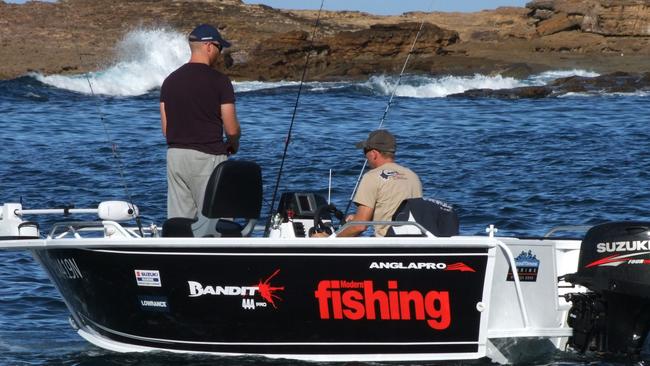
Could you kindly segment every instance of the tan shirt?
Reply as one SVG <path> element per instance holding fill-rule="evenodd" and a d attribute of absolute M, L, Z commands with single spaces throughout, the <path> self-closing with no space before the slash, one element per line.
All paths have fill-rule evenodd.
<path fill-rule="evenodd" d="M 354 202 L 374 209 L 373 220 L 378 221 L 390 221 L 393 215 L 401 203 L 405 199 L 422 197 L 422 190 L 421 183 L 417 175 L 409 169 L 394 163 L 386 163 L 381 166 L 371 170 L 364 174 L 354 199 Z M 375 230 L 376 236 L 384 236 L 389 227 L 385 225 L 376 225 Z"/>

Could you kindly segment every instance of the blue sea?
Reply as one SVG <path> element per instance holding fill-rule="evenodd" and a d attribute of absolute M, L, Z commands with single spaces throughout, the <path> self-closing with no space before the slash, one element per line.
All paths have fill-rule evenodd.
<path fill-rule="evenodd" d="M 552 98 L 515 100 L 448 98 L 450 94 L 473 88 L 495 89 L 544 84 L 569 75 L 598 76 L 591 70 L 555 70 L 520 80 L 497 75 L 447 76 L 406 75 L 396 88 L 397 75 L 377 75 L 355 82 L 310 82 L 303 86 L 279 191 L 313 190 L 327 195 L 330 169 L 332 173 L 332 202 L 345 209 L 364 161 L 363 155 L 353 144 L 378 127 L 393 90 L 396 94 L 383 125 L 398 137 L 397 160 L 420 175 L 426 196 L 452 203 L 459 210 L 462 234 L 485 235 L 485 228 L 493 223 L 504 236 L 538 236 L 557 225 L 592 225 L 613 220 L 650 220 L 650 94 L 642 92 L 623 94 L 570 94 Z M 165 76 L 189 58 L 183 35 L 164 29 L 139 29 L 130 33 L 116 46 L 117 58 L 110 64 L 88 75 L 43 75 L 35 73 L 0 83 L 0 202 L 21 202 L 25 208 L 47 208 L 73 205 L 78 208 L 94 208 L 100 201 L 132 199 L 139 207 L 146 225 L 164 221 L 166 208 L 165 142 L 161 133 L 158 107 L 159 87 Z M 301 364 L 297 362 L 234 358 L 117 354 L 98 349 L 78 337 L 68 323 L 66 307 L 40 267 L 26 252 L 0 252 L 0 365 L 179 365 Z M 239 159 L 256 160 L 263 168 L 265 204 L 262 215 L 267 215 L 299 86 L 298 82 L 235 82 L 237 109 L 243 132 Z M 569 352 L 560 352 L 550 360 L 539 360 L 539 364 L 590 364 L 599 360 L 580 358 Z M 162 38 L 169 47 L 158 47 Z"/>

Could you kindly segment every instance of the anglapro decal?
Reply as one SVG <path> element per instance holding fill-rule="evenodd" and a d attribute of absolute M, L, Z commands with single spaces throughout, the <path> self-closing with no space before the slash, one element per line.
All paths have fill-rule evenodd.
<path fill-rule="evenodd" d="M 436 270 L 451 271 L 472 272 L 476 271 L 462 262 L 460 262 L 449 264 L 442 262 L 432 263 L 434 262 L 371 262 L 368 269 L 387 269 L 410 270 Z"/>

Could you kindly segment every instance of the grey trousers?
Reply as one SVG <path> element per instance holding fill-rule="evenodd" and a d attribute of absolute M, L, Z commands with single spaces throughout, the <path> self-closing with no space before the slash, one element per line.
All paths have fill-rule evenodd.
<path fill-rule="evenodd" d="M 210 176 L 216 166 L 227 159 L 227 155 L 213 155 L 189 149 L 169 148 L 167 151 L 167 180 L 168 186 L 167 209 L 167 218 L 178 217 L 195 218 L 202 209 L 205 190 Z"/>

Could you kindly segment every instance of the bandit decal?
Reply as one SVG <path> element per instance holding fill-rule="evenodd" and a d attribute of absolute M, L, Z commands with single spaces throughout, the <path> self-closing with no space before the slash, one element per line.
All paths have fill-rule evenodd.
<path fill-rule="evenodd" d="M 252 310 L 261 307 L 266 308 L 268 303 L 275 309 L 277 309 L 276 300 L 283 300 L 276 292 L 285 290 L 285 286 L 274 286 L 269 282 L 281 271 L 278 269 L 265 280 L 260 279 L 257 285 L 248 286 L 228 285 L 204 285 L 196 281 L 188 281 L 189 291 L 188 298 L 199 297 L 206 295 L 221 296 L 234 296 L 242 298 L 241 305 L 243 309 Z M 256 296 L 260 296 L 262 301 L 256 300 Z"/>
<path fill-rule="evenodd" d="M 272 305 L 273 307 L 277 309 L 277 307 L 274 300 L 282 300 L 279 296 L 274 293 L 278 291 L 284 290 L 284 286 L 280 287 L 274 287 L 270 285 L 270 280 L 279 273 L 280 269 L 278 269 L 264 281 L 260 281 L 257 286 L 258 289 L 262 298 Z"/>

